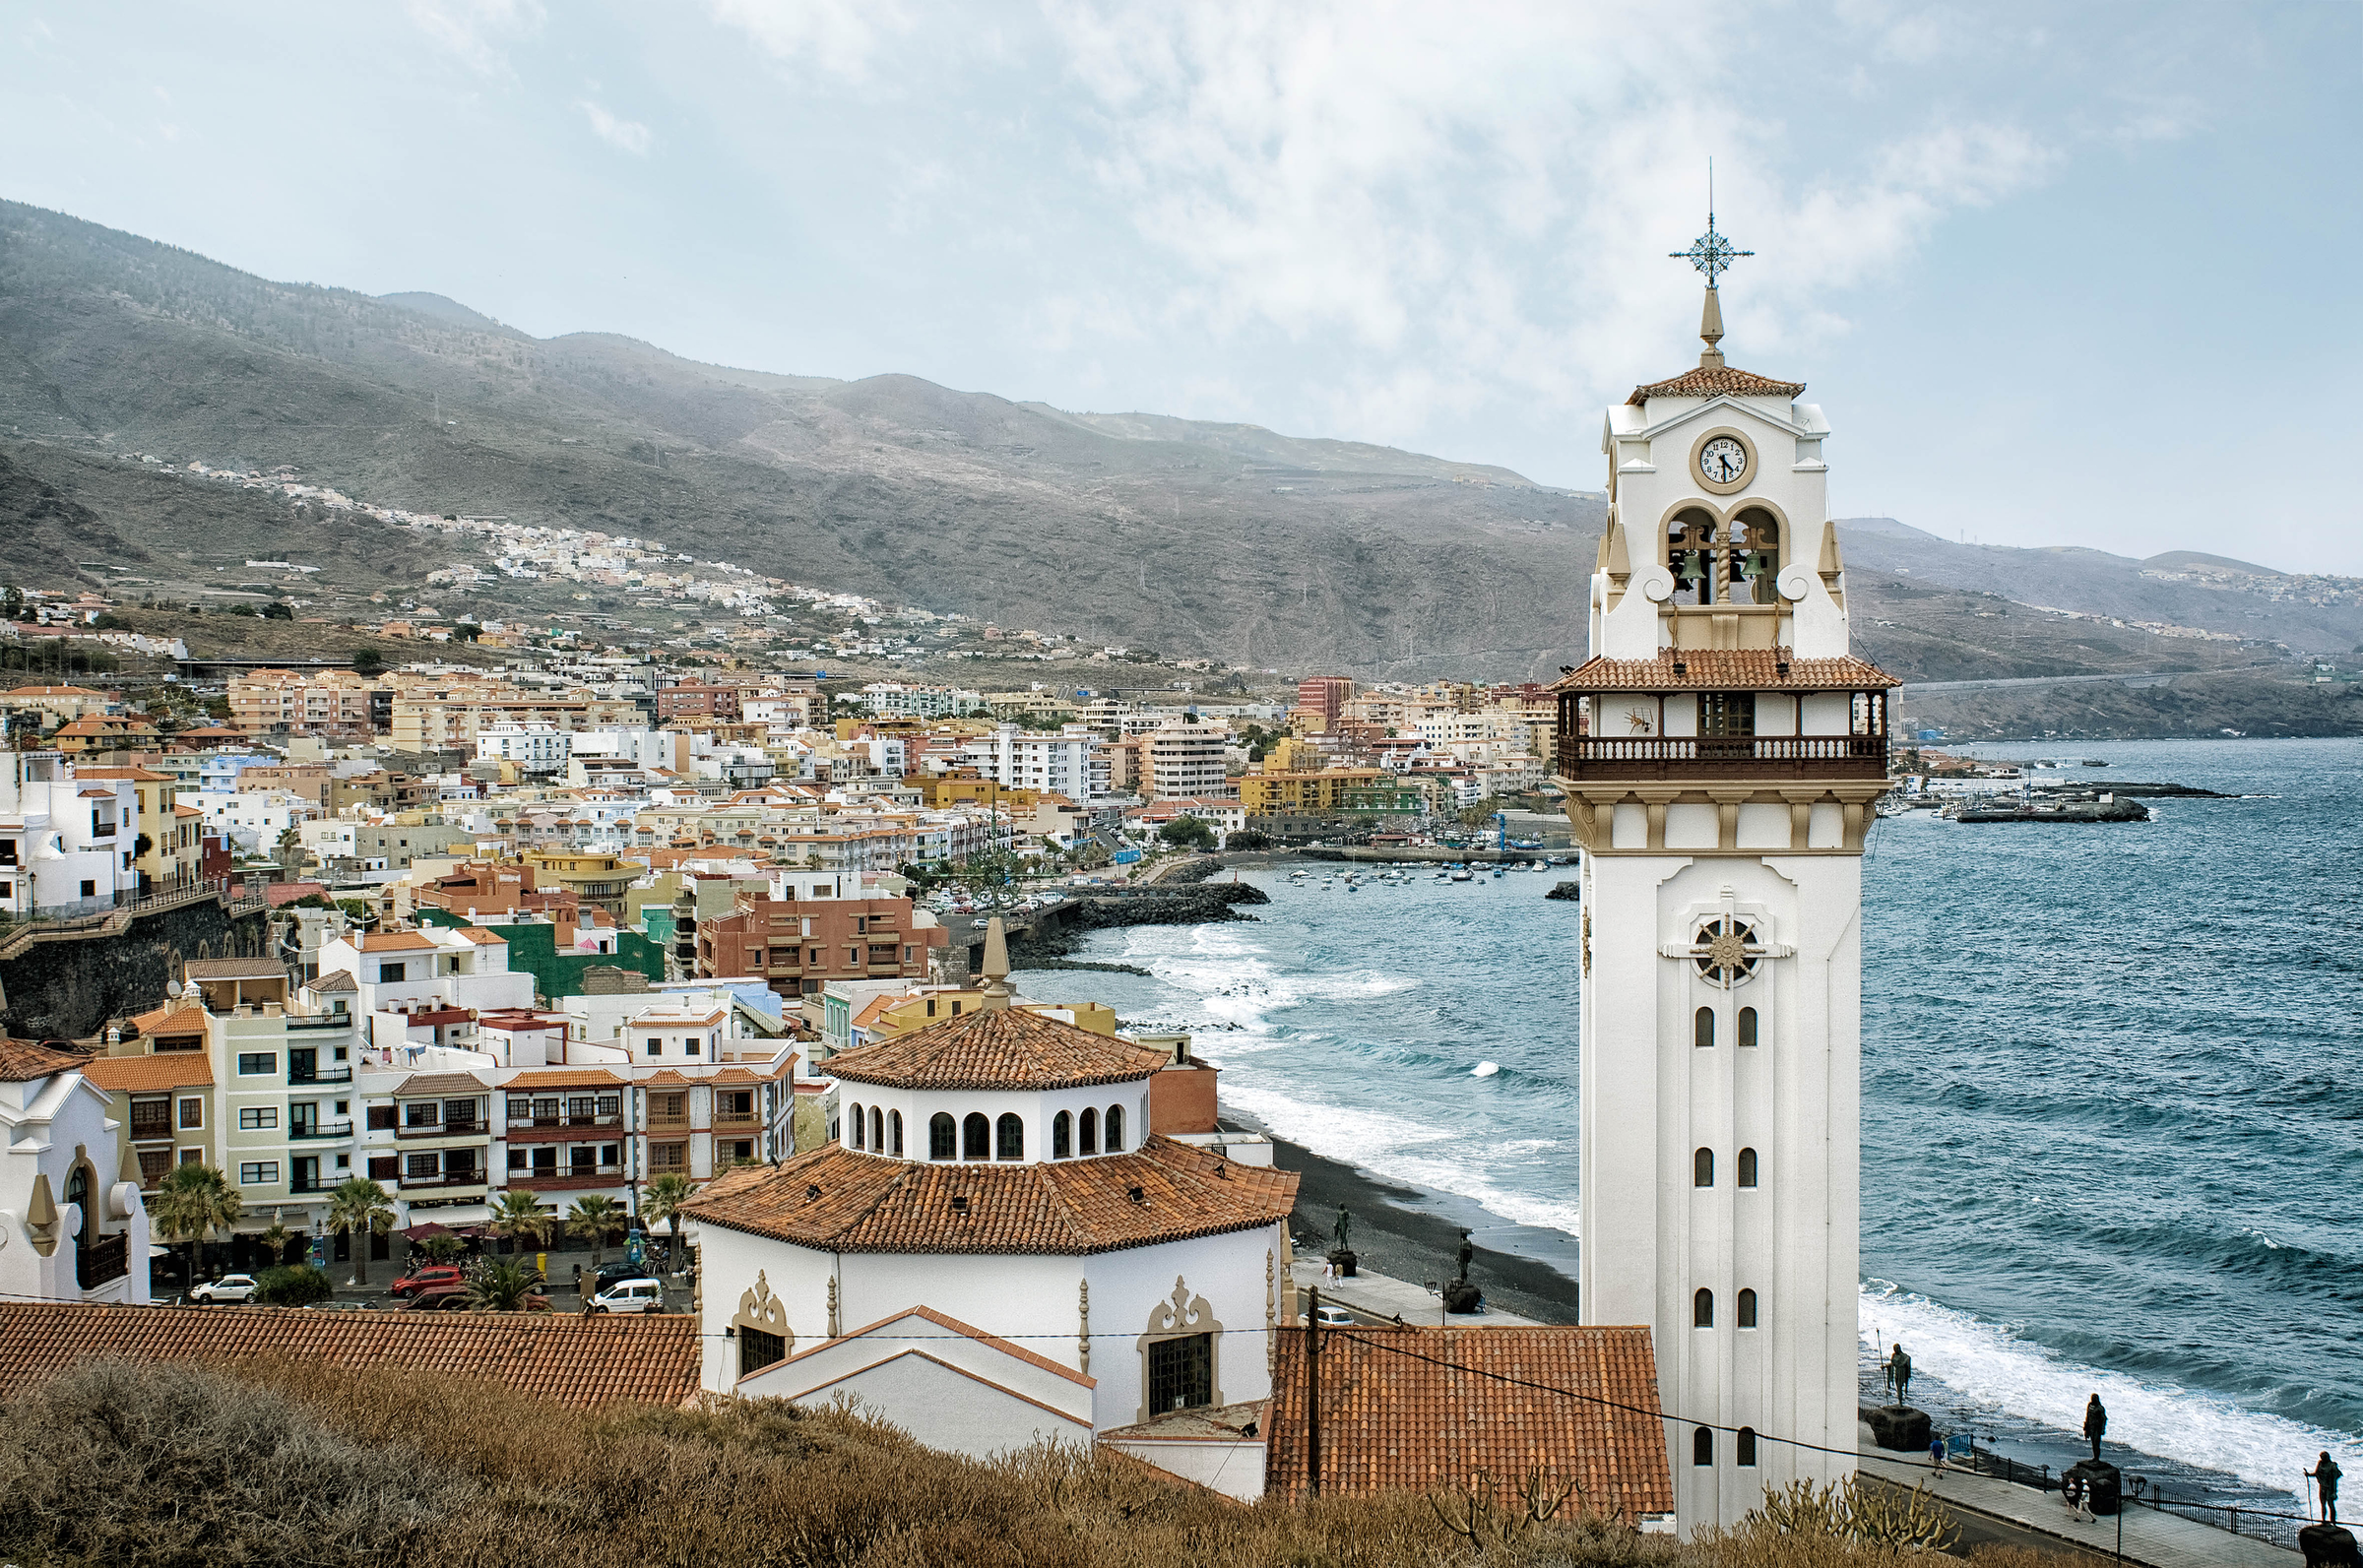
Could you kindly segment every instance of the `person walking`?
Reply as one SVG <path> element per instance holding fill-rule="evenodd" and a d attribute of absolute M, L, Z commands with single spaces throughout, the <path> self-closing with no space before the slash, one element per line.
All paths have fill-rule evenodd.
<path fill-rule="evenodd" d="M 2107 1413 L 2099 1396 L 2095 1393 L 2090 1396 L 2085 1411 L 2082 1431 L 2092 1444 L 2092 1458 L 2095 1463 L 2100 1462 L 2100 1444 L 2107 1427 Z"/>
<path fill-rule="evenodd" d="M 2325 1524 L 2337 1524 L 2336 1505 L 2338 1484 L 2342 1472 L 2326 1449 L 2320 1453 L 2317 1467 L 2310 1473 L 2315 1480 L 2318 1500 Z"/>
<path fill-rule="evenodd" d="M 2072 1470 L 2063 1479 L 2063 1499 L 2076 1522 L 2096 1522 L 2096 1516 L 2087 1504 L 2088 1490 L 2085 1476 Z"/>
<path fill-rule="evenodd" d="M 1941 1471 L 1946 1469 L 1946 1441 L 1942 1434 L 1932 1432 L 1930 1446 L 1931 1469 Z"/>

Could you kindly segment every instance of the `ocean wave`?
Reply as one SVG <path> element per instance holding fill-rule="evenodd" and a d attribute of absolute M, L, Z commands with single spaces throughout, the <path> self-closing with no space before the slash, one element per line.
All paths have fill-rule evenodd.
<path fill-rule="evenodd" d="M 2079 1364 L 2045 1347 L 2022 1340 L 2010 1330 L 1880 1281 L 1862 1287 L 1859 1317 L 1863 1345 L 1884 1348 L 1903 1340 L 1917 1368 L 1968 1400 L 2073 1434 L 2080 1431 L 2085 1400 L 2097 1392 L 2109 1412 L 2109 1437 L 2142 1452 L 2230 1474 L 2261 1486 L 2288 1492 L 2296 1473 L 2326 1448 L 2348 1470 L 2363 1462 L 2363 1440 L 2272 1414 L 2247 1410 L 2219 1397 Z"/>

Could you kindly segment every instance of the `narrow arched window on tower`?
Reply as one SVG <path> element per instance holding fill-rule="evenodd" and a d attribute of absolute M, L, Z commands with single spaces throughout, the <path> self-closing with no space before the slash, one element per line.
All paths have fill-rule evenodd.
<path fill-rule="evenodd" d="M 1106 1114 L 1105 1123 L 1105 1148 L 1108 1153 L 1119 1153 L 1124 1149 L 1124 1114 L 1122 1106 L 1110 1106 Z"/>
<path fill-rule="evenodd" d="M 954 1119 L 948 1112 L 937 1112 L 929 1120 L 929 1160 L 948 1160 L 957 1158 L 957 1127 Z"/>
<path fill-rule="evenodd" d="M 1744 1148 L 1738 1153 L 1736 1177 L 1739 1188 L 1756 1188 L 1758 1184 L 1758 1156 L 1753 1148 Z"/>
<path fill-rule="evenodd" d="M 865 1138 L 866 1118 L 862 1107 L 857 1103 L 852 1106 L 849 1121 L 849 1141 L 852 1149 L 859 1151 L 865 1149 Z"/>
<path fill-rule="evenodd" d="M 1004 1113 L 997 1119 L 995 1158 L 1002 1160 L 1021 1160 L 1024 1156 L 1024 1120 L 1016 1113 Z"/>
<path fill-rule="evenodd" d="M 878 1108 L 873 1106 L 869 1113 L 869 1143 L 871 1152 L 882 1154 L 886 1152 L 886 1137 L 883 1112 Z"/>
<path fill-rule="evenodd" d="M 1744 1288 L 1737 1294 L 1735 1327 L 1742 1329 L 1754 1329 L 1757 1327 L 1757 1294 L 1753 1288 Z"/>
<path fill-rule="evenodd" d="M 1095 1108 L 1086 1108 L 1080 1112 L 1078 1120 L 1078 1150 L 1081 1155 L 1095 1155 L 1098 1151 L 1098 1114 Z"/>
<path fill-rule="evenodd" d="M 1072 1118 L 1069 1112 L 1061 1110 L 1054 1117 L 1052 1133 L 1052 1159 L 1062 1160 L 1069 1158 L 1072 1152 Z"/>
<path fill-rule="evenodd" d="M 904 1128 L 902 1115 L 899 1109 L 889 1113 L 888 1126 L 890 1145 L 888 1153 L 896 1157 L 901 1157 L 904 1153 Z"/>
<path fill-rule="evenodd" d="M 1708 1288 L 1700 1287 L 1693 1294 L 1693 1326 L 1699 1328 L 1712 1328 L 1714 1324 L 1714 1293 Z"/>
<path fill-rule="evenodd" d="M 1741 1048 L 1753 1048 L 1758 1045 L 1758 1020 L 1756 1010 L 1752 1007 L 1743 1007 L 1738 1013 L 1736 1045 Z"/>
<path fill-rule="evenodd" d="M 1735 1436 L 1735 1462 L 1738 1466 L 1754 1468 L 1756 1464 L 1756 1434 L 1753 1428 L 1741 1427 Z"/>
<path fill-rule="evenodd" d="M 1694 1467 L 1711 1467 L 1714 1462 L 1714 1443 L 1712 1430 L 1704 1426 L 1694 1427 L 1692 1443 Z"/>
<path fill-rule="evenodd" d="M 990 1159 L 991 1123 L 984 1113 L 969 1113 L 962 1121 L 962 1159 L 967 1160 L 982 1160 Z"/>
<path fill-rule="evenodd" d="M 1711 1149 L 1701 1148 L 1695 1151 L 1693 1159 L 1693 1185 L 1698 1188 L 1711 1188 L 1714 1184 L 1714 1156 Z"/>
<path fill-rule="evenodd" d="M 1694 1045 L 1699 1048 L 1711 1048 L 1715 1043 L 1715 1019 L 1713 1009 L 1709 1007 L 1699 1007 L 1694 1014 Z"/>

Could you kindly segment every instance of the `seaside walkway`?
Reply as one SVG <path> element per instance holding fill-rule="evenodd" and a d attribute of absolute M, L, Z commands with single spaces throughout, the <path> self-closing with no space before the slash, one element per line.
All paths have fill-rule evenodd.
<path fill-rule="evenodd" d="M 2075 1544 L 2102 1558 L 2112 1558 L 2118 1545 L 2118 1520 L 2112 1516 L 2085 1523 L 2071 1515 L 2058 1495 L 1955 1468 L 1933 1472 L 1927 1458 L 1878 1449 L 1865 1431 L 1861 1440 L 1860 1471 L 1908 1488 L 1927 1482 L 1932 1493 L 1962 1511 L 2012 1523 L 2041 1535 Z M 2124 1561 L 2153 1568 L 2298 1568 L 2304 1558 L 2296 1551 L 2168 1511 L 2131 1504 L 2123 1515 Z"/>
<path fill-rule="evenodd" d="M 1320 1260 L 1297 1258 L 1291 1268 L 1302 1301 L 1304 1292 L 1318 1287 L 1323 1304 L 1340 1305 L 1376 1322 L 1385 1322 L 1399 1315 L 1405 1323 L 1424 1326 L 1446 1324 L 1456 1327 L 1541 1327 L 1539 1322 L 1489 1305 L 1482 1313 L 1468 1315 L 1445 1315 L 1440 1299 L 1423 1286 L 1367 1271 L 1358 1271 L 1356 1278 L 1323 1280 Z"/>

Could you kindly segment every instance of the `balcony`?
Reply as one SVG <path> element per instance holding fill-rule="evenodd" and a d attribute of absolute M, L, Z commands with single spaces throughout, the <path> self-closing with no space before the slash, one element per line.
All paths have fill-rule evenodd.
<path fill-rule="evenodd" d="M 289 1126 L 288 1136 L 291 1141 L 333 1139 L 350 1139 L 353 1133 L 353 1122 L 350 1119 L 294 1123 Z"/>
<path fill-rule="evenodd" d="M 339 1085 L 350 1084 L 353 1077 L 353 1069 L 347 1067 L 301 1071 L 290 1068 L 287 1079 L 290 1086 L 326 1085 Z"/>
<path fill-rule="evenodd" d="M 471 1120 L 467 1122 L 447 1122 L 425 1125 L 405 1125 L 397 1130 L 397 1139 L 418 1139 L 442 1137 L 458 1137 L 480 1138 L 488 1136 L 490 1130 L 488 1122 Z"/>
<path fill-rule="evenodd" d="M 485 1187 L 488 1181 L 487 1172 L 480 1170 L 473 1170 L 467 1173 L 429 1178 L 400 1177 L 397 1184 L 402 1192 Z"/>
<path fill-rule="evenodd" d="M 715 1130 L 735 1129 L 751 1129 L 760 1126 L 758 1114 L 752 1110 L 741 1112 L 716 1112 L 712 1119 L 712 1125 Z"/>
<path fill-rule="evenodd" d="M 622 1115 L 521 1118 L 507 1122 L 506 1136 L 510 1141 L 543 1142 L 564 1140 L 582 1131 L 603 1131 L 610 1134 L 621 1133 L 624 1125 Z"/>
<path fill-rule="evenodd" d="M 128 1272 L 128 1238 L 126 1233 L 118 1232 L 99 1236 L 89 1247 L 76 1249 L 76 1273 L 78 1286 L 86 1291 L 124 1277 Z"/>
<path fill-rule="evenodd" d="M 595 1167 L 570 1169 L 561 1172 L 529 1174 L 510 1173 L 506 1183 L 507 1189 L 516 1191 L 544 1192 L 600 1188 L 621 1184 L 625 1179 L 623 1167 L 618 1163 Z"/>
<path fill-rule="evenodd" d="M 692 1129 L 692 1118 L 686 1112 L 676 1115 L 652 1114 L 646 1118 L 643 1130 L 650 1132 L 686 1132 Z"/>
<path fill-rule="evenodd" d="M 1613 782 L 1788 780 L 1884 780 L 1887 766 L 1887 740 L 1884 734 L 1821 737 L 1739 736 L 1606 738 L 1562 735 L 1558 745 L 1558 771 L 1573 783 Z"/>

